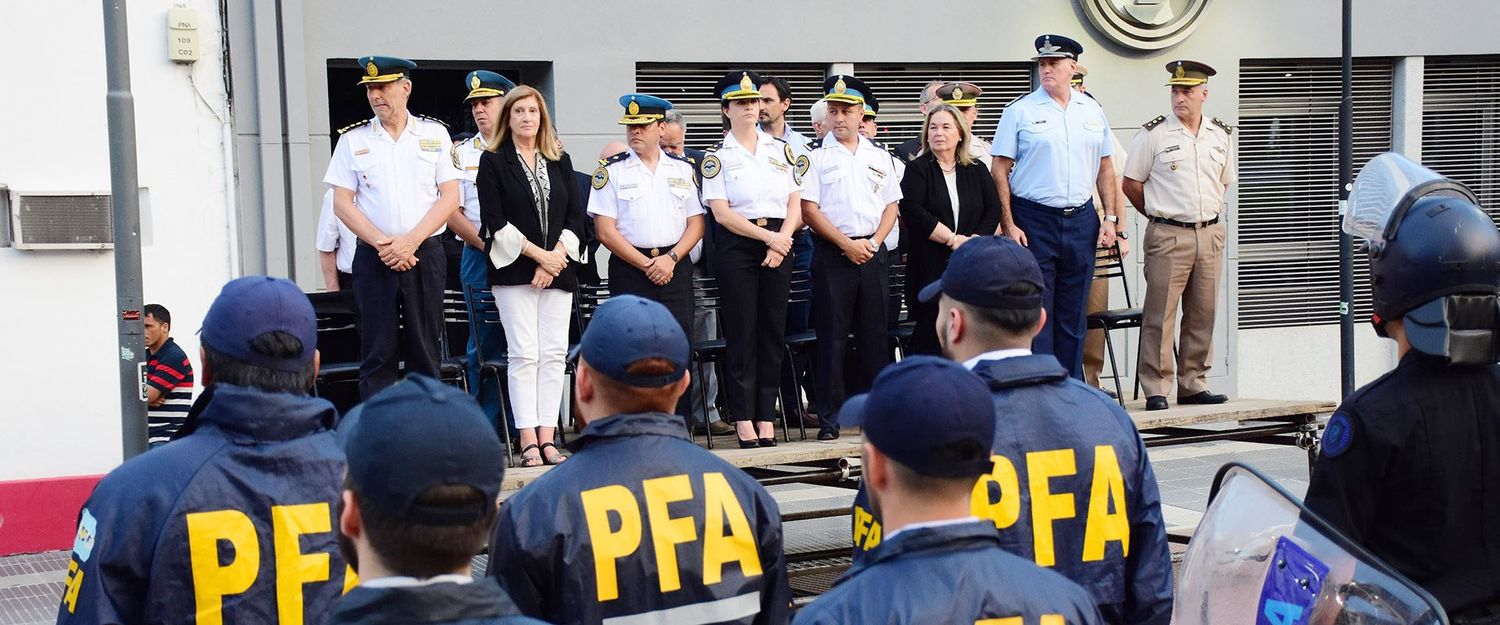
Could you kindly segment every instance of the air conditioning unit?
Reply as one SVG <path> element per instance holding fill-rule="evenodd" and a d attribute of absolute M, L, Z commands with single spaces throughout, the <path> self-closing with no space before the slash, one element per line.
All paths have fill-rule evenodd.
<path fill-rule="evenodd" d="M 11 189 L 9 196 L 9 214 L 11 245 L 19 250 L 48 250 L 113 249 L 112 197 L 109 192 L 25 192 Z"/>

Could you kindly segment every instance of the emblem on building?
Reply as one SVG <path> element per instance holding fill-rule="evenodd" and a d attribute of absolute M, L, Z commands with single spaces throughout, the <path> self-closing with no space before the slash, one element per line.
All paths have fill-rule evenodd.
<path fill-rule="evenodd" d="M 1162 49 L 1179 43 L 1191 35 L 1209 4 L 1209 0 L 1077 0 L 1089 20 L 1099 32 L 1118 44 L 1139 50 L 1153 50 Z"/>

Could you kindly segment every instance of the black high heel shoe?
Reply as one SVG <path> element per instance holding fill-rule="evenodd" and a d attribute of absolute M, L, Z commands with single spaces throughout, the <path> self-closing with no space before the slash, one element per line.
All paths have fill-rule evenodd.
<path fill-rule="evenodd" d="M 777 447 L 777 440 L 773 437 L 769 438 L 762 438 L 758 439 L 759 447 Z"/>
<path fill-rule="evenodd" d="M 740 439 L 742 440 L 738 440 L 741 449 L 746 449 L 761 447 L 760 440 L 756 439 L 744 440 Z"/>

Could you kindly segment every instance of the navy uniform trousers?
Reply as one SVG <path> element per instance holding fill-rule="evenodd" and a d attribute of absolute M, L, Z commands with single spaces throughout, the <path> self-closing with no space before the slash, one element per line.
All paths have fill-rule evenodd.
<path fill-rule="evenodd" d="M 416 249 L 417 265 L 404 272 L 394 271 L 382 262 L 376 249 L 362 241 L 358 244 L 353 264 L 354 273 L 359 276 L 354 285 L 354 293 L 361 312 L 360 328 L 361 340 L 360 391 L 363 400 L 397 382 L 402 361 L 407 372 L 439 377 L 439 338 L 443 329 L 442 305 L 447 273 L 446 251 L 437 236 L 424 240 Z"/>
<path fill-rule="evenodd" d="M 1053 208 L 1013 195 L 1011 200 L 1012 215 L 1017 226 L 1025 232 L 1029 248 L 1040 267 L 1043 279 L 1043 306 L 1047 313 L 1046 323 L 1033 344 L 1033 352 L 1053 354 L 1073 378 L 1082 379 L 1082 361 L 1087 318 L 1087 300 L 1092 279 L 1098 238 L 1101 226 L 1091 200 L 1079 207 Z"/>
<path fill-rule="evenodd" d="M 615 254 L 609 257 L 609 290 L 611 295 L 634 295 L 660 303 L 665 306 L 682 328 L 686 336 L 691 338 L 695 304 L 693 287 L 694 263 L 685 258 L 678 262 L 671 280 L 665 285 L 657 285 L 648 278 L 643 270 L 628 263 Z M 679 400 L 676 410 L 677 414 L 684 416 L 690 415 L 693 394 L 685 393 Z M 649 257 L 649 250 L 637 248 Z"/>
<path fill-rule="evenodd" d="M 883 244 L 865 264 L 856 265 L 849 261 L 838 247 L 815 236 L 811 273 L 814 330 L 818 339 L 816 377 L 818 413 L 824 430 L 836 427 L 836 414 L 849 392 L 862 392 L 889 361 L 888 317 L 889 281 L 888 253 Z M 858 351 L 856 371 L 846 372 L 846 351 L 851 346 Z"/>
<path fill-rule="evenodd" d="M 718 228 L 716 234 L 714 267 L 721 296 L 720 322 L 725 340 L 725 393 L 731 421 L 774 421 L 774 413 L 785 349 L 786 317 L 793 258 L 788 257 L 775 269 L 761 266 L 769 248 L 762 242 L 732 233 L 726 228 Z M 783 219 L 769 219 L 766 228 L 778 231 Z"/>

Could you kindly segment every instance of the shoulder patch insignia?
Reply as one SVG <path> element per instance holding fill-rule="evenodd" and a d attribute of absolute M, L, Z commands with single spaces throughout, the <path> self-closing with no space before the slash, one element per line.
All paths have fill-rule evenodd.
<path fill-rule="evenodd" d="M 450 149 L 450 154 L 453 164 L 456 169 L 462 170 L 463 166 L 459 154 L 458 149 L 461 143 L 454 143 Z"/>
<path fill-rule="evenodd" d="M 1219 127 L 1224 130 L 1228 134 L 1233 134 L 1233 127 L 1224 122 L 1215 116 L 1211 121 L 1215 125 Z"/>
<path fill-rule="evenodd" d="M 1336 412 L 1326 426 L 1322 437 L 1321 456 L 1328 458 L 1335 458 L 1343 454 L 1350 446 L 1354 432 L 1352 422 L 1344 412 Z"/>
<path fill-rule="evenodd" d="M 810 168 L 810 159 L 805 155 L 799 155 L 795 161 L 794 180 L 796 184 L 801 185 L 802 179 Z"/>
<path fill-rule="evenodd" d="M 1155 118 L 1143 124 L 1143 127 L 1147 129 L 1152 129 L 1157 126 L 1164 122 L 1167 118 L 1163 115 L 1160 115 Z"/>
<path fill-rule="evenodd" d="M 598 190 L 602 189 L 608 182 L 608 173 L 607 168 L 602 164 L 594 173 L 591 180 L 593 189 Z"/>
<path fill-rule="evenodd" d="M 788 164 L 796 164 L 797 160 L 796 156 L 790 144 L 784 144 L 784 151 Z"/>
<path fill-rule="evenodd" d="M 341 135 L 349 131 L 369 124 L 371 120 L 365 119 L 341 128 L 337 130 L 337 133 Z"/>
<path fill-rule="evenodd" d="M 416 116 L 439 124 L 445 127 L 445 128 L 450 127 L 448 123 L 440 119 L 426 115 L 422 114 L 416 114 Z"/>
<path fill-rule="evenodd" d="M 704 159 L 700 167 L 700 173 L 704 179 L 711 179 L 717 176 L 721 170 L 721 163 L 717 156 L 713 154 L 708 154 Z"/>

